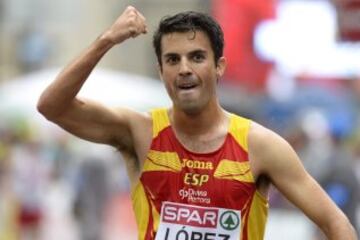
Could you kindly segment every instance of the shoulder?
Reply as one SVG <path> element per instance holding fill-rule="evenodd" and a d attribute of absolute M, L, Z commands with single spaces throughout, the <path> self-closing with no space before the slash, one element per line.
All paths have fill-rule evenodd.
<path fill-rule="evenodd" d="M 254 165 L 260 174 L 264 174 L 268 175 L 272 170 L 277 168 L 281 166 L 285 166 L 298 158 L 295 152 L 288 142 L 282 137 L 278 134 L 271 130 L 255 122 L 251 122 L 248 137 L 249 155 Z"/>
<path fill-rule="evenodd" d="M 282 137 L 273 131 L 253 121 L 251 121 L 248 137 L 249 146 L 252 147 L 252 150 L 260 150 L 270 151 L 276 148 L 277 144 L 282 144 L 280 145 L 287 144 L 287 143 Z"/>

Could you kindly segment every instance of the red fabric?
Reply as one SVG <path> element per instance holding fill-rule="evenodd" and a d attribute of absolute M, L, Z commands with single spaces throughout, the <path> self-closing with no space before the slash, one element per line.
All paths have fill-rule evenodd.
<path fill-rule="evenodd" d="M 263 90 L 265 86 L 265 81 L 272 66 L 272 63 L 264 61 L 256 55 L 254 47 L 254 33 L 257 26 L 261 21 L 275 17 L 275 12 L 276 0 L 213 0 L 213 16 L 218 20 L 224 31 L 225 37 L 225 45 L 224 54 L 227 59 L 227 68 L 224 79 L 227 82 L 240 85 L 241 86 L 248 90 L 256 91 Z"/>

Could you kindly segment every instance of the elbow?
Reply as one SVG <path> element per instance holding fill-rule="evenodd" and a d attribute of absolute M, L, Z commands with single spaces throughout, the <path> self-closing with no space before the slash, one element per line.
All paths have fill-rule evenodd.
<path fill-rule="evenodd" d="M 46 118 L 48 119 L 49 114 L 50 112 L 50 108 L 46 102 L 45 100 L 44 102 L 44 100 L 40 98 L 38 102 L 37 103 L 37 111 Z"/>
<path fill-rule="evenodd" d="M 37 111 L 47 119 L 48 120 L 53 122 L 56 117 L 56 111 L 54 111 L 55 109 L 48 100 L 47 100 L 42 96 L 41 96 L 37 103 Z"/>

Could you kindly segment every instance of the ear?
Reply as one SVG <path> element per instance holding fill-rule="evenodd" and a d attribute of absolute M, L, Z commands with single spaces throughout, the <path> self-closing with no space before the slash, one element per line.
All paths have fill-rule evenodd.
<path fill-rule="evenodd" d="M 225 71 L 227 63 L 226 64 L 226 59 L 223 55 L 223 57 L 220 57 L 217 62 L 216 71 L 217 78 L 220 79 L 223 75 Z"/>

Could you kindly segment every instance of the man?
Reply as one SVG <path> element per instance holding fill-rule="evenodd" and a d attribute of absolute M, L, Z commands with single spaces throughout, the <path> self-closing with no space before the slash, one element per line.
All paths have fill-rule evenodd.
<path fill-rule="evenodd" d="M 283 139 L 271 131 L 249 120 L 227 112 L 219 105 L 216 93 L 216 85 L 225 71 L 226 61 L 222 55 L 223 47 L 223 35 L 220 27 L 212 18 L 200 13 L 187 12 L 163 19 L 155 33 L 153 41 L 158 60 L 160 76 L 173 103 L 171 109 L 157 109 L 145 114 L 122 108 L 111 109 L 89 100 L 79 99 L 76 95 L 99 60 L 114 46 L 132 37 L 147 33 L 145 18 L 133 7 L 129 6 L 108 30 L 103 33 L 88 49 L 65 68 L 48 88 L 43 93 L 38 104 L 38 110 L 47 118 L 71 133 L 90 141 L 112 145 L 121 151 L 124 156 L 131 185 L 131 194 L 139 231 L 139 239 L 235 239 L 250 240 L 263 239 L 268 206 L 267 197 L 270 182 L 274 184 L 287 198 L 297 206 L 322 229 L 329 239 L 356 239 L 353 229 L 345 215 L 338 209 L 314 180 L 306 173 L 294 151 Z"/>

